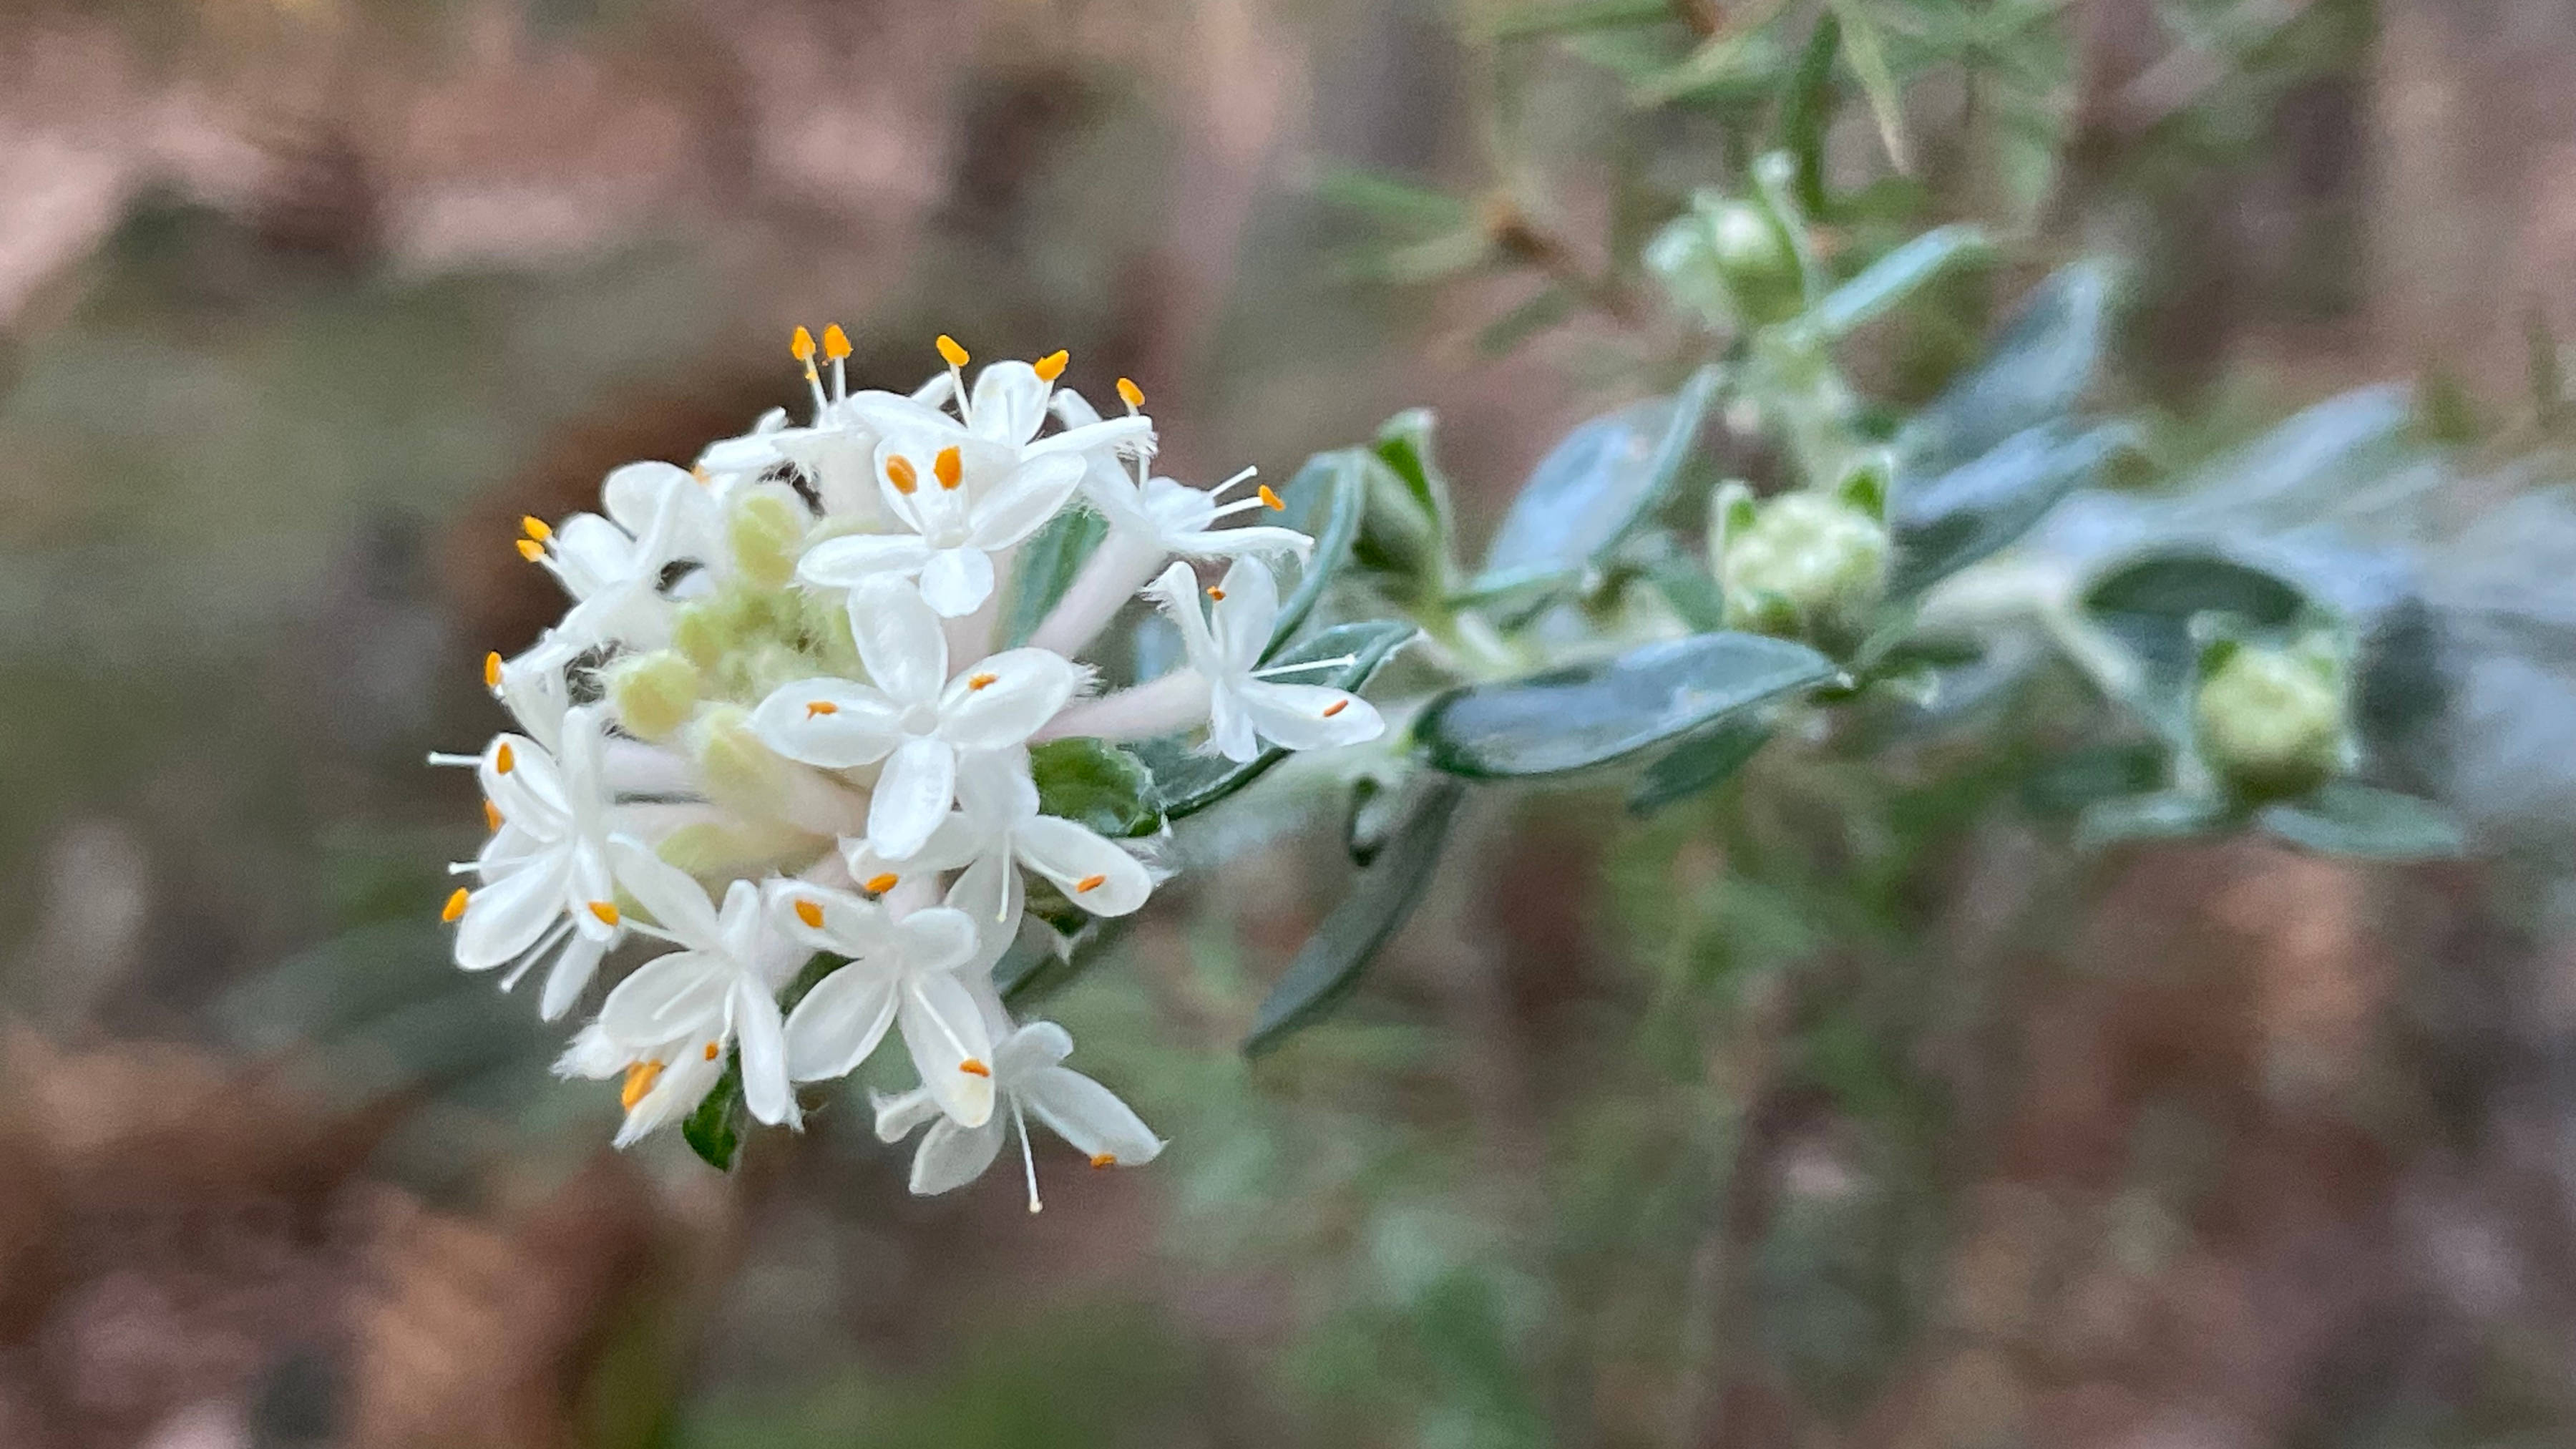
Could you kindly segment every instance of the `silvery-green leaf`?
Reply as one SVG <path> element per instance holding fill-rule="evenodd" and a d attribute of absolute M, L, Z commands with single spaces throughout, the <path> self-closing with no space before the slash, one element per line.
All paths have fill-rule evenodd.
<path fill-rule="evenodd" d="M 1897 446 L 1910 471 L 1939 474 L 1961 466 L 2031 429 L 2062 420 L 2088 392 L 2107 347 L 2117 273 L 2111 262 L 2092 259 L 2059 270 L 2035 288 L 1984 355 L 1908 422 Z"/>
<path fill-rule="evenodd" d="M 2076 842 L 2080 849 L 2095 849 L 2120 842 L 2190 838 L 2216 832 L 2229 824 L 2230 812 L 2224 801 L 2198 794 L 2171 792 L 2102 800 L 2084 809 L 2077 825 Z"/>
<path fill-rule="evenodd" d="M 1279 521 L 1309 534 L 1316 542 L 1296 584 L 1285 595 L 1266 658 L 1274 656 L 1309 615 L 1352 550 L 1367 508 L 1368 469 L 1385 467 L 1367 450 L 1353 448 L 1313 456 L 1279 493 L 1285 507 Z"/>
<path fill-rule="evenodd" d="M 1724 375 L 1707 367 L 1694 375 L 1674 397 L 1645 400 L 1577 426 L 1540 461 L 1510 508 L 1486 554 L 1484 569 L 1472 587 L 1477 592 L 1501 592 L 1522 583 L 1576 575 L 1614 548 L 1673 488 L 1695 453 L 1700 431 Z"/>
<path fill-rule="evenodd" d="M 1580 664 L 1514 681 L 1456 689 L 1435 700 L 1416 723 L 1415 738 L 1429 764 L 1446 771 L 1479 779 L 1554 774 L 1598 765 L 1702 727 L 1725 714 L 1826 683 L 1840 672 L 1832 660 L 1800 643 L 1757 635 L 1715 632 L 1642 646 L 1614 658 Z"/>
<path fill-rule="evenodd" d="M 1993 248 L 1983 234 L 1974 227 L 1955 225 L 1938 228 L 1906 242 L 1827 294 L 1809 312 L 1807 320 L 1824 338 L 1840 338 L 1893 310 L 1930 282 L 1953 267 L 1990 258 Z"/>
<path fill-rule="evenodd" d="M 2019 433 L 1981 456 L 1935 478 L 1901 483 L 1894 502 L 1892 528 L 1896 554 L 1888 588 L 1892 598 L 1908 598 L 2019 539 L 2065 496 L 2092 481 L 2105 464 L 2133 445 L 2133 430 L 2118 424 L 2085 429 L 2058 421 Z"/>
<path fill-rule="evenodd" d="M 1269 1049 L 1346 998 L 1374 956 L 1407 919 L 1429 883 L 1466 787 L 1461 782 L 1427 774 L 1417 777 L 1402 820 L 1346 897 L 1302 948 L 1259 1007 L 1244 1049 L 1254 1054 Z"/>
<path fill-rule="evenodd" d="M 1627 809 L 1636 816 L 1648 816 L 1671 804 L 1714 788 L 1740 771 L 1770 739 L 1774 728 L 1769 720 L 1750 714 L 1722 717 L 1715 724 L 1684 739 L 1650 765 L 1628 798 Z"/>
<path fill-rule="evenodd" d="M 1107 520 L 1088 507 L 1069 507 L 1038 530 L 1016 554 L 1008 594 L 996 627 L 1001 647 L 1014 648 L 1023 645 L 1061 598 L 1108 531 Z"/>
<path fill-rule="evenodd" d="M 729 1052 L 724 1073 L 680 1125 L 684 1141 L 698 1156 L 719 1171 L 729 1171 L 737 1157 L 748 1116 L 744 1099 L 738 1051 Z"/>
<path fill-rule="evenodd" d="M 2256 814 L 2257 823 L 2272 834 L 2295 845 L 2321 854 L 2391 860 L 2434 859 L 2460 856 L 2466 847 L 2458 824 L 2431 802 L 2349 781 L 2332 781 L 2301 798 L 2269 805 Z"/>

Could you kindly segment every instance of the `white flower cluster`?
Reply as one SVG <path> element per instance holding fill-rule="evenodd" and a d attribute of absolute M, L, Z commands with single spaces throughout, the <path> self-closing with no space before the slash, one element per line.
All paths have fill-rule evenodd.
<path fill-rule="evenodd" d="M 1156 437 L 1134 384 L 1118 380 L 1126 415 L 1107 419 L 1058 382 L 1067 354 L 988 365 L 966 386 L 964 348 L 941 336 L 946 370 L 909 395 L 846 389 L 847 338 L 838 327 L 793 340 L 813 401 L 811 423 L 790 427 L 783 409 L 705 452 L 694 469 L 638 462 L 608 475 L 601 513 L 526 522 L 520 552 L 556 576 L 573 601 L 560 623 L 517 659 L 487 658 L 484 677 L 518 724 L 476 755 L 432 757 L 478 770 L 492 836 L 445 907 L 459 967 L 501 973 L 504 990 L 542 965 L 541 1015 L 555 1020 L 579 1002 L 607 952 L 632 939 L 669 947 L 618 982 L 560 1061 L 561 1074 L 623 1080 L 621 1146 L 689 1114 L 738 1060 L 743 1104 L 761 1123 L 799 1125 L 795 1084 L 844 1076 L 896 1031 L 921 1078 L 919 1090 L 878 1102 L 877 1129 L 889 1142 L 926 1124 L 911 1187 L 939 1193 L 978 1177 L 1016 1128 L 1036 1205 L 1031 1115 L 1101 1166 L 1148 1162 L 1163 1145 L 1116 1096 L 1061 1065 L 1072 1043 L 1052 1022 L 1013 1023 L 990 979 L 1037 884 L 1098 917 L 1136 912 L 1156 878 L 1132 847 L 1042 810 L 1028 747 L 1059 738 L 1137 740 L 1208 726 L 1207 749 L 1242 761 L 1269 745 L 1302 750 L 1368 740 L 1384 728 L 1369 704 L 1339 690 L 1275 680 L 1260 665 L 1280 609 L 1266 555 L 1305 555 L 1312 541 L 1280 526 L 1217 526 L 1280 502 L 1269 490 L 1221 503 L 1250 473 L 1207 491 L 1151 474 Z M 1103 538 L 1023 645 L 995 647 L 1020 547 L 1063 510 L 1088 506 L 1107 520 Z M 1153 680 L 1102 694 L 1079 656 L 1140 591 L 1172 614 L 1188 662 Z M 782 1015 L 779 993 L 818 952 L 845 959 Z M 1233 560 L 1204 607 L 1192 558 Z"/>

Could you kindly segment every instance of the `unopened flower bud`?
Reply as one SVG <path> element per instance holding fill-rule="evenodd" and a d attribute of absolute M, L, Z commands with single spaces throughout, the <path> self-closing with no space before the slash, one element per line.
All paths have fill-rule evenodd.
<path fill-rule="evenodd" d="M 2239 792 L 2263 798 L 2301 794 L 2350 768 L 2353 762 L 2342 664 L 2331 650 L 2311 647 L 2279 648 L 2232 644 L 2212 647 L 2193 705 L 2198 747 L 2206 763 Z"/>
<path fill-rule="evenodd" d="M 1761 504 L 1738 503 L 1718 547 L 1717 572 L 1726 600 L 1729 626 L 1776 634 L 1805 633 L 1852 623 L 1881 598 L 1891 550 L 1886 528 L 1873 514 L 1840 498 L 1810 491 L 1780 495 Z"/>
<path fill-rule="evenodd" d="M 1645 263 L 1675 298 L 1714 325 L 1760 326 L 1781 321 L 1797 313 L 1802 302 L 1796 253 L 1777 219 L 1760 205 L 1704 192 L 1690 210 L 1658 233 L 1645 250 Z"/>
<path fill-rule="evenodd" d="M 737 500 L 728 519 L 729 540 L 737 566 L 746 579 L 764 589 L 782 588 L 792 577 L 806 533 L 806 522 L 795 505 L 774 494 L 750 492 Z"/>
<path fill-rule="evenodd" d="M 756 817 L 776 816 L 781 810 L 785 786 L 784 763 L 755 735 L 748 710 L 727 705 L 704 711 L 690 732 L 690 745 L 708 795 L 744 814 Z"/>
<path fill-rule="evenodd" d="M 651 741 L 662 741 L 686 722 L 699 699 L 701 683 L 698 669 L 678 652 L 657 651 L 619 659 L 607 672 L 607 689 L 620 721 L 635 735 Z"/>

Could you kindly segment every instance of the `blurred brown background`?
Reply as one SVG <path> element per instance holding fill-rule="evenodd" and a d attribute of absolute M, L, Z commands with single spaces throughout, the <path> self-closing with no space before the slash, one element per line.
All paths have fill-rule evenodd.
<path fill-rule="evenodd" d="M 1340 260 L 1357 234 L 1310 185 L 1332 163 L 1526 195 L 1490 120 L 1498 70 L 1465 0 L 848 0 L 18 0 L 0 21 L 0 1161 L 0 1446 L 973 1445 L 2534 1446 L 2576 1443 L 2576 948 L 2563 918 L 2498 910 L 2482 870 L 2337 866 L 2250 844 L 2127 855 L 2034 896 L 2042 836 L 1954 821 L 1912 836 L 1901 932 L 1785 927 L 1775 951 L 1835 974 L 1898 961 L 1943 980 L 1882 1116 L 1782 1069 L 1770 1045 L 1822 1030 L 1814 989 L 1742 975 L 1716 1052 L 1672 1054 L 1642 1022 L 1672 1001 L 1659 967 L 1743 926 L 1724 858 L 1682 822 L 1641 831 L 1586 797 L 1485 801 L 1445 883 L 1370 987 L 1393 1006 L 1252 1067 L 1232 1051 L 1254 1000 L 1335 891 L 1332 842 L 1249 832 L 1220 887 L 1180 890 L 1062 1010 L 1095 1066 L 1176 1142 L 1151 1173 L 1053 1177 L 1040 1219 L 1003 1186 L 917 1203 L 849 1103 L 722 1180 L 667 1144 L 611 1156 L 605 1098 L 549 1079 L 534 1013 L 448 972 L 428 916 L 440 862 L 475 839 L 469 787 L 418 762 L 492 728 L 473 661 L 527 639 L 558 603 L 508 547 L 516 515 L 574 509 L 617 461 L 680 458 L 795 395 L 788 329 L 842 320 L 872 382 L 909 386 L 942 330 L 995 357 L 1070 348 L 1077 386 L 1143 383 L 1180 476 L 1285 470 L 1409 405 L 1432 405 L 1473 537 L 1562 428 L 1619 397 L 1588 364 L 1612 320 L 1579 323 L 1497 358 L 1467 340 L 1517 286 L 1507 274 L 1424 292 L 1360 285 Z M 2141 263 L 2132 365 L 2142 406 L 2246 418 L 2379 377 L 2432 377 L 2485 396 L 2521 387 L 2533 315 L 2576 323 L 2576 9 L 2561 0 L 2073 0 L 2035 8 L 2066 45 L 2061 155 L 2037 230 Z M 1603 202 L 1571 159 L 1627 112 L 1570 85 L 1549 90 L 1552 226 L 1580 239 Z M 2341 37 L 2278 84 L 2207 37 L 2258 24 Z"/>

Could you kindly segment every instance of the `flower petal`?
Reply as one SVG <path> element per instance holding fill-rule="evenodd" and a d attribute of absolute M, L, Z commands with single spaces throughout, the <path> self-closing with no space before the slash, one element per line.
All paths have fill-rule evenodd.
<path fill-rule="evenodd" d="M 1015 1085 L 1030 1073 L 1059 1064 L 1069 1056 L 1073 1048 L 1072 1040 L 1063 1027 L 1050 1021 L 1033 1021 L 1012 1031 L 996 1043 L 996 1070 Z"/>
<path fill-rule="evenodd" d="M 648 461 L 625 464 L 608 473 L 601 489 L 604 509 L 610 519 L 630 534 L 641 537 L 651 530 L 665 507 L 669 494 L 676 489 L 696 490 L 697 484 L 688 472 L 666 462 Z"/>
<path fill-rule="evenodd" d="M 1302 558 L 1310 552 L 1314 541 L 1309 535 L 1290 528 L 1271 526 L 1242 526 L 1228 529 L 1187 531 L 1166 535 L 1166 541 L 1177 552 L 1196 557 L 1230 557 L 1261 552 L 1286 552 Z"/>
<path fill-rule="evenodd" d="M 916 588 L 894 581 L 881 579 L 850 591 L 848 610 L 858 651 L 873 683 L 898 707 L 934 700 L 947 680 L 947 646 L 940 619 Z"/>
<path fill-rule="evenodd" d="M 882 907 L 850 893 L 796 882 L 781 882 L 772 888 L 773 923 L 785 936 L 811 949 L 861 959 L 881 959 L 897 941 L 892 922 Z M 811 905 L 822 916 L 820 926 L 809 923 L 802 908 Z"/>
<path fill-rule="evenodd" d="M 500 809 L 505 821 L 515 821 L 543 837 L 558 835 L 570 814 L 559 767 L 549 751 L 526 736 L 502 734 L 488 744 L 477 767 L 478 779 L 487 797 Z M 510 768 L 504 772 L 498 765 L 506 747 Z"/>
<path fill-rule="evenodd" d="M 949 685 L 940 701 L 939 736 L 962 749 L 997 750 L 1021 745 L 1069 702 L 1083 680 L 1081 671 L 1070 660 L 1045 649 L 1021 648 L 990 656 Z"/>
<path fill-rule="evenodd" d="M 752 732 L 769 748 L 786 758 L 827 768 L 851 768 L 881 760 L 906 738 L 900 727 L 901 711 L 881 691 L 843 679 L 819 676 L 779 687 L 756 707 L 751 717 Z"/>
<path fill-rule="evenodd" d="M 549 971 L 540 997 L 539 1016 L 545 1022 L 560 1019 L 586 989 L 611 941 L 577 931 L 567 939 Z"/>
<path fill-rule="evenodd" d="M 1248 679 L 1236 691 L 1245 714 L 1262 737 L 1291 750 L 1323 749 L 1376 739 L 1384 731 L 1384 720 L 1369 702 L 1341 690 Z"/>
<path fill-rule="evenodd" d="M 895 1142 L 926 1124 L 943 1118 L 937 1102 L 924 1088 L 898 1094 L 870 1093 L 870 1101 L 875 1114 L 874 1129 L 882 1142 Z"/>
<path fill-rule="evenodd" d="M 1062 508 L 1085 477 L 1086 462 L 1080 455 L 1054 454 L 1030 459 L 1014 469 L 1006 481 L 974 505 L 971 516 L 971 539 L 977 546 L 990 550 L 1010 547 L 1026 539 Z"/>
<path fill-rule="evenodd" d="M 920 574 L 920 595 L 936 614 L 946 618 L 958 618 L 972 613 L 992 595 L 995 579 L 993 563 L 983 547 L 971 545 L 929 553 Z"/>
<path fill-rule="evenodd" d="M 854 963 L 828 974 L 807 993 L 783 1024 L 785 1068 L 794 1081 L 826 1080 L 847 1074 L 875 1049 L 896 1017 L 899 973 L 867 963 Z"/>
<path fill-rule="evenodd" d="M 787 1071 L 782 1020 L 775 999 L 754 981 L 736 978 L 733 1013 L 746 1104 L 756 1120 L 773 1125 L 796 1123 L 799 1114 Z"/>
<path fill-rule="evenodd" d="M 980 1012 L 965 985 L 952 973 L 915 971 L 904 974 L 898 1020 L 904 1041 L 925 1087 L 937 1098 L 944 1113 L 962 1125 L 981 1126 L 992 1116 L 995 1098 L 991 1069 L 991 1043 Z M 969 1063 L 983 1070 L 968 1070 Z"/>
<path fill-rule="evenodd" d="M 1013 834 L 1019 860 L 1057 885 L 1074 904 L 1096 915 L 1110 917 L 1128 915 L 1143 905 L 1153 889 L 1151 876 L 1140 862 L 1117 845 L 1072 820 L 1042 815 L 1024 821 Z"/>
<path fill-rule="evenodd" d="M 976 944 L 976 926 L 961 912 L 941 906 L 915 911 L 894 925 L 905 969 L 923 973 L 943 973 L 955 971 L 973 956 Z"/>
<path fill-rule="evenodd" d="M 1251 716 L 1244 706 L 1240 690 L 1234 688 L 1212 689 L 1209 708 L 1209 733 L 1207 747 L 1235 762 L 1248 763 L 1260 755 L 1260 744 L 1254 729 Z"/>
<path fill-rule="evenodd" d="M 1220 584 L 1223 596 L 1210 606 L 1211 623 L 1219 653 L 1230 673 L 1249 673 L 1268 646 L 1280 609 L 1275 579 L 1266 564 L 1249 554 L 1237 557 Z"/>
<path fill-rule="evenodd" d="M 1060 1066 L 1048 1066 L 1033 1073 L 1015 1088 L 1027 1111 L 1096 1163 L 1105 1156 L 1117 1165 L 1132 1166 L 1152 1161 L 1165 1145 L 1119 1097 L 1089 1077 Z"/>
<path fill-rule="evenodd" d="M 600 1011 L 598 1022 L 612 1041 L 639 1057 L 680 1040 L 722 1036 L 728 999 L 738 972 L 722 958 L 683 950 L 649 960 L 618 984 L 609 994 Z"/>
<path fill-rule="evenodd" d="M 932 551 L 916 533 L 846 535 L 818 543 L 799 559 L 796 571 L 799 579 L 810 586 L 849 589 L 884 577 L 905 578 L 918 574 Z"/>
<path fill-rule="evenodd" d="M 867 831 L 869 846 L 886 860 L 905 861 L 921 849 L 944 819 L 954 798 L 956 751 L 946 740 L 930 737 L 917 737 L 906 740 L 887 760 L 871 797 Z"/>
<path fill-rule="evenodd" d="M 972 861 L 950 884 L 944 905 L 961 913 L 973 922 L 978 933 L 986 937 L 1012 929 L 1025 902 L 1018 869 L 1005 854 L 989 854 Z"/>
<path fill-rule="evenodd" d="M 608 854 L 617 879 L 663 930 L 694 951 L 720 951 L 724 949 L 723 932 L 717 911 L 698 882 L 688 874 L 667 863 L 637 841 L 623 836 L 608 841 Z"/>
<path fill-rule="evenodd" d="M 999 1155 L 1005 1132 L 1001 1123 L 991 1120 L 970 1129 L 944 1117 L 933 1123 L 916 1152 L 910 1179 L 910 1192 L 924 1196 L 943 1194 L 978 1179 Z"/>
<path fill-rule="evenodd" d="M 1202 609 L 1196 571 L 1187 563 L 1174 561 L 1143 591 L 1168 615 L 1181 633 L 1188 664 L 1214 680 L 1227 672 Z"/>
<path fill-rule="evenodd" d="M 980 437 L 1012 445 L 1024 444 L 1034 437 L 1045 418 L 1050 384 L 1038 377 L 1030 363 L 1014 360 L 991 363 L 980 371 L 973 385 L 970 428 Z"/>
<path fill-rule="evenodd" d="M 468 971 L 489 970 L 505 964 L 531 948 L 564 911 L 569 852 L 551 852 L 482 885 L 470 894 L 454 945 L 455 964 Z"/>

